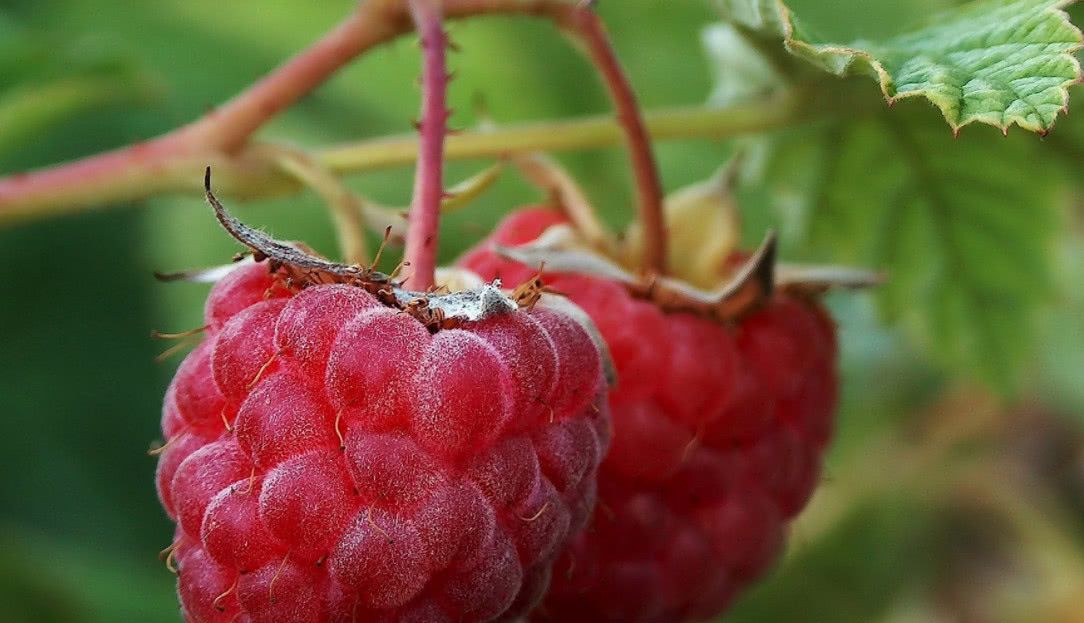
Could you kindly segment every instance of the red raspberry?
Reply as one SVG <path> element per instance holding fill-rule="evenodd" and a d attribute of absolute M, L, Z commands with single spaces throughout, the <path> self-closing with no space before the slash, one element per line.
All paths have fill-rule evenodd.
<path fill-rule="evenodd" d="M 835 326 L 823 309 L 811 300 L 778 293 L 762 308 L 731 327 L 687 313 L 671 313 L 633 295 L 616 283 L 586 276 L 546 273 L 546 285 L 566 294 L 592 317 L 609 346 L 619 377 L 609 396 L 614 426 L 613 444 L 600 472 L 598 505 L 591 528 L 576 539 L 554 568 L 551 591 L 531 619 L 539 621 L 673 622 L 711 619 L 724 611 L 734 594 L 766 571 L 780 552 L 786 522 L 805 505 L 817 482 L 822 456 L 830 434 L 837 392 Z M 508 217 L 491 238 L 506 245 L 531 240 L 562 218 L 553 211 L 532 209 Z M 487 278 L 499 277 L 512 285 L 533 276 L 538 269 L 499 259 L 485 245 L 467 254 L 460 263 Z"/>
<path fill-rule="evenodd" d="M 162 428 L 169 441 L 158 464 L 157 485 L 165 509 L 178 525 L 173 552 L 179 571 L 178 590 L 186 621 L 272 623 L 390 621 L 490 621 L 524 616 L 544 595 L 554 559 L 567 540 L 586 525 L 594 505 L 597 470 L 608 442 L 609 426 L 600 356 L 583 328 L 570 318 L 545 307 L 502 314 L 432 333 L 410 314 L 384 306 L 365 290 L 347 285 L 316 285 L 293 295 L 263 263 L 237 269 L 213 288 L 207 303 L 208 338 L 183 361 L 166 395 Z"/>

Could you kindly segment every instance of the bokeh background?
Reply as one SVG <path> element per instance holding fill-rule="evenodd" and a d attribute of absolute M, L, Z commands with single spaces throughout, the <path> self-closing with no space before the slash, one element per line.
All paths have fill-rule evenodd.
<path fill-rule="evenodd" d="M 738 602 L 728 622 L 1084 621 L 1084 216 L 1075 182 L 1084 152 L 1051 142 L 1038 149 L 1060 149 L 1064 237 L 1050 253 L 1058 282 L 1042 311 L 1040 335 L 1031 346 L 1022 380 L 1010 391 L 989 387 L 964 369 L 943 365 L 878 313 L 869 295 L 836 295 L 830 301 L 842 325 L 844 386 L 837 439 L 819 493 L 794 529 L 789 555 L 770 578 Z M 156 365 L 153 357 L 168 345 L 150 339 L 150 330 L 179 331 L 199 326 L 205 285 L 157 283 L 151 272 L 222 264 L 237 250 L 198 197 L 169 197 L 0 228 L 0 622 L 178 622 L 172 576 L 156 556 L 172 533 L 153 491 L 154 460 L 145 452 L 158 437 L 160 399 L 180 357 Z M 352 1 L 158 0 L 0 0 L 0 174 L 21 171 L 150 137 L 200 116 L 322 33 L 350 10 Z M 453 125 L 471 127 L 480 98 L 494 121 L 505 123 L 605 112 L 608 102 L 587 64 L 546 24 L 523 19 L 494 18 L 450 26 L 462 51 L 454 56 Z M 417 108 L 417 49 L 405 38 L 358 61 L 262 131 L 262 136 L 307 147 L 407 131 Z M 708 0 L 610 0 L 600 7 L 646 108 L 703 103 L 712 87 L 712 72 L 701 49 L 700 31 L 715 18 Z M 945 0 L 793 0 L 790 4 L 819 32 L 845 39 L 891 33 L 952 2 Z M 312 193 L 232 206 L 242 219 L 334 255 L 334 238 L 325 209 Z M 630 179 L 620 150 L 559 155 L 612 224 L 630 219 Z M 506 210 L 541 196 L 509 172 L 482 199 L 444 222 L 442 257 L 448 261 L 486 232 Z M 731 155 L 732 143 L 697 140 L 659 144 L 658 154 L 665 183 L 671 190 L 708 177 Z M 350 177 L 351 186 L 389 205 L 407 204 L 412 171 L 394 169 Z M 742 197 L 750 241 L 780 219 L 766 194 L 753 189 Z M 791 260 L 817 259 L 824 251 L 797 246 L 783 251 Z M 452 164 L 448 180 L 470 176 L 486 163 Z M 1072 116 L 1059 131 L 1078 134 Z"/>

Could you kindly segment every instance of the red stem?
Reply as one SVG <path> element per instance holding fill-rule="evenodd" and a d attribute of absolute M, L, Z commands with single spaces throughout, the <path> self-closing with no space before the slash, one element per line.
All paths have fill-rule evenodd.
<path fill-rule="evenodd" d="M 405 259 L 411 270 L 407 284 L 412 290 L 425 291 L 434 286 L 439 230 L 440 207 L 443 194 L 443 154 L 448 112 L 446 97 L 448 78 L 446 63 L 447 38 L 443 28 L 441 7 L 436 0 L 410 0 L 410 7 L 423 52 L 422 99 L 419 152 L 405 246 Z"/>
<path fill-rule="evenodd" d="M 253 132 L 362 52 L 411 29 L 400 2 L 365 0 L 346 21 L 253 86 L 205 117 L 157 138 L 66 164 L 0 178 L 0 218 L 70 211 L 103 204 L 141 199 L 159 193 L 199 189 L 197 173 L 210 161 L 218 161 L 218 171 L 237 164 L 235 182 L 264 185 L 276 181 L 267 177 L 274 169 L 258 161 L 235 161 Z M 631 153 L 636 176 L 641 218 L 645 231 L 645 267 L 660 273 L 665 268 L 666 240 L 661 210 L 662 194 L 647 135 L 631 89 L 618 64 L 601 24 L 589 5 L 571 6 L 563 0 L 445 0 L 445 13 L 450 20 L 495 13 L 532 15 L 553 20 L 584 41 L 610 92 Z M 221 190 L 238 192 L 244 189 L 230 187 L 231 176 L 219 178 L 227 185 Z"/>
<path fill-rule="evenodd" d="M 0 212 L 61 211 L 66 206 L 96 205 L 104 197 L 116 202 L 132 200 L 175 189 L 179 182 L 168 175 L 170 166 L 187 156 L 197 160 L 193 167 L 200 170 L 215 152 L 233 153 L 243 147 L 250 136 L 269 120 L 316 87 L 362 52 L 409 29 L 409 23 L 399 18 L 398 10 L 379 2 L 362 2 L 357 10 L 330 32 L 274 70 L 255 84 L 204 117 L 156 138 L 79 160 L 0 179 Z M 198 176 L 193 176 L 190 187 L 198 188 Z M 145 182 L 132 185 L 132 178 Z"/>
<path fill-rule="evenodd" d="M 615 107 L 617 119 L 625 132 L 637 189 L 638 211 L 644 233 L 644 246 L 643 267 L 648 273 L 660 275 L 667 273 L 667 234 L 663 211 L 663 191 L 648 132 L 634 92 L 619 62 L 601 21 L 589 2 L 582 2 L 572 10 L 566 26 L 574 30 L 587 47 L 590 56 L 603 78 Z"/>
<path fill-rule="evenodd" d="M 293 57 L 243 92 L 190 126 L 187 131 L 200 136 L 201 142 L 225 151 L 232 151 L 241 147 L 252 134 L 269 120 L 324 82 L 334 73 L 364 51 L 397 34 L 401 29 L 374 9 L 379 3 L 363 2 L 350 16 L 310 46 Z"/>

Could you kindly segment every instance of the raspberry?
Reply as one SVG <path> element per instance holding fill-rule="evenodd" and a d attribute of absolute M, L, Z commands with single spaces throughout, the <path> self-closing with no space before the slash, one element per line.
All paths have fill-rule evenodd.
<path fill-rule="evenodd" d="M 295 293 L 263 263 L 237 268 L 213 288 L 206 305 L 207 337 L 182 363 L 165 397 L 162 427 L 168 441 L 158 464 L 157 483 L 162 505 L 178 525 L 172 553 L 179 571 L 178 592 L 186 621 L 204 623 L 240 621 L 258 623 L 494 621 L 520 618 L 533 608 L 547 589 L 552 563 L 570 537 L 585 527 L 594 505 L 597 471 L 608 441 L 609 425 L 600 355 L 582 326 L 546 306 L 497 314 L 449 328 L 428 327 L 412 315 L 385 305 L 365 289 L 349 285 L 312 285 Z"/>
<path fill-rule="evenodd" d="M 821 460 L 831 432 L 837 390 L 835 329 L 824 309 L 810 299 L 777 292 L 760 309 L 730 327 L 686 312 L 669 312 L 632 295 L 620 284 L 589 276 L 546 273 L 545 284 L 569 296 L 592 317 L 609 346 L 619 377 L 609 396 L 614 429 L 612 446 L 599 475 L 599 504 L 588 531 L 575 538 L 554 568 L 551 589 L 532 621 L 687 621 L 711 619 L 724 611 L 736 592 L 766 572 L 781 550 L 786 522 L 804 507 L 817 482 Z M 533 208 L 509 216 L 490 239 L 506 245 L 533 240 L 547 227 L 564 220 L 554 211 Z M 499 277 L 512 284 L 531 277 L 537 269 L 498 258 L 486 244 L 468 253 L 460 263 L 487 278 Z"/>

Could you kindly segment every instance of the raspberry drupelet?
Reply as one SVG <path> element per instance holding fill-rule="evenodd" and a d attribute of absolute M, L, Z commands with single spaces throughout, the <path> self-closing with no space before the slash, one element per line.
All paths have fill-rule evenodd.
<path fill-rule="evenodd" d="M 568 296 L 590 315 L 610 348 L 619 380 L 608 396 L 614 425 L 613 444 L 599 475 L 599 502 L 589 529 L 575 539 L 554 568 L 550 593 L 532 616 L 532 621 L 590 622 L 672 622 L 709 620 L 724 611 L 736 592 L 765 573 L 781 552 L 786 525 L 805 505 L 817 483 L 837 399 L 835 324 L 814 299 L 777 290 L 759 309 L 729 324 L 685 312 L 670 311 L 632 294 L 623 285 L 597 277 L 546 272 L 545 285 Z M 548 227 L 566 222 L 556 211 L 535 207 L 508 216 L 489 241 L 510 247 L 534 240 Z M 487 242 L 467 254 L 460 263 L 484 276 L 515 284 L 533 278 L 538 269 L 499 257 Z"/>
<path fill-rule="evenodd" d="M 178 524 L 172 550 L 184 618 L 191 623 L 262 623 L 500 621 L 523 617 L 540 600 L 549 582 L 552 563 L 570 538 L 587 524 L 594 506 L 598 468 L 610 435 L 602 359 L 584 328 L 565 314 L 540 305 L 437 330 L 352 284 L 312 285 L 297 291 L 265 262 L 237 268 L 214 287 L 206 304 L 207 337 L 181 364 L 166 395 L 162 425 L 167 444 L 158 462 L 157 485 L 164 508 Z"/>

